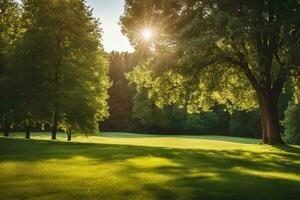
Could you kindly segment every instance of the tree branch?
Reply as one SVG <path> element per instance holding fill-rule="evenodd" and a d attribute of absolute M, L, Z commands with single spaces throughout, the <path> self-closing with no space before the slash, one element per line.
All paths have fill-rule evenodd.
<path fill-rule="evenodd" d="M 279 68 L 278 74 L 275 80 L 272 88 L 272 92 L 275 97 L 276 97 L 280 94 L 287 79 L 288 73 L 288 71 L 283 63 L 281 62 L 279 57 L 277 53 L 276 52 L 275 57 L 280 66 L 280 70 Z M 287 65 L 288 67 L 288 64 Z"/>
<path fill-rule="evenodd" d="M 225 57 L 225 60 L 235 65 L 236 65 L 242 69 L 242 70 L 246 76 L 249 80 L 252 85 L 256 91 L 259 91 L 260 87 L 260 86 L 257 80 L 251 71 L 249 67 L 247 62 L 245 61 L 241 61 L 233 59 L 235 58 L 229 57 Z"/>

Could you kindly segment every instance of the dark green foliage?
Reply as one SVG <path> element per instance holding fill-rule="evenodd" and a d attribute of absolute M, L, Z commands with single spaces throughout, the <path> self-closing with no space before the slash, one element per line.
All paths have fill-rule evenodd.
<path fill-rule="evenodd" d="M 245 112 L 241 111 L 236 111 L 238 112 L 234 112 L 231 116 L 230 122 L 229 129 L 230 134 L 234 136 L 253 137 L 257 137 L 257 138 L 261 137 L 261 136 L 260 116 L 258 111 Z"/>
<path fill-rule="evenodd" d="M 187 113 L 184 109 L 180 109 L 177 105 L 167 106 L 162 109 L 158 108 L 151 99 L 148 98 L 146 92 L 139 92 L 134 95 L 133 101 L 133 108 L 132 112 L 133 118 L 139 121 L 143 127 L 150 131 L 162 132 L 166 131 L 176 133 L 182 132 L 183 128 L 186 118 Z"/>
<path fill-rule="evenodd" d="M 290 81 L 285 85 L 284 91 L 280 96 L 279 98 L 278 107 L 279 120 L 281 121 L 284 120 L 285 116 L 285 113 L 288 108 L 290 102 L 295 102 L 293 97 L 296 97 L 295 91 L 295 87 L 292 85 Z M 284 124 L 282 123 L 280 123 L 280 130 L 282 134 L 285 130 Z"/>
<path fill-rule="evenodd" d="M 202 134 L 216 134 L 218 130 L 217 123 L 220 120 L 218 115 L 216 113 L 212 112 L 203 112 L 205 113 L 200 113 L 192 114 L 188 115 L 183 129 L 189 132 L 196 132 Z"/>
<path fill-rule="evenodd" d="M 0 3 L 0 129 L 4 129 L 3 130 L 7 136 L 8 135 L 9 129 L 13 124 L 13 120 L 15 116 L 16 118 L 15 108 L 18 103 L 17 95 L 15 89 L 16 89 L 14 67 L 13 63 L 14 57 L 15 46 L 16 42 L 20 36 L 21 30 L 20 24 L 21 14 L 21 10 L 16 2 L 12 0 L 1 0 Z"/>
<path fill-rule="evenodd" d="M 135 58 L 134 60 L 135 55 L 131 53 L 127 53 L 111 52 L 108 57 L 109 57 L 109 76 L 112 81 L 112 85 L 109 90 L 109 101 L 108 99 L 110 117 L 101 124 L 100 129 L 107 131 L 127 131 L 135 129 L 137 125 L 132 118 L 133 97 L 135 93 L 133 88 L 129 85 L 128 81 L 124 75 L 133 69 L 132 68 L 135 64 Z"/>
<path fill-rule="evenodd" d="M 185 120 L 186 122 L 187 113 L 185 109 L 181 108 L 180 108 L 176 105 L 172 105 L 174 106 L 167 106 L 162 110 L 160 111 L 163 113 L 164 117 L 164 127 L 168 130 L 176 133 L 177 132 L 182 132 L 184 128 Z"/>
<path fill-rule="evenodd" d="M 183 130 L 189 133 L 195 134 L 212 135 L 230 135 L 229 131 L 229 127 L 230 115 L 228 112 L 224 111 L 224 108 L 221 106 L 216 106 L 213 110 L 205 112 L 194 113 L 190 114 L 186 113 L 186 119 L 183 128 Z M 249 136 L 252 137 L 254 136 Z"/>
<path fill-rule="evenodd" d="M 164 116 L 162 110 L 161 110 L 157 107 L 155 105 L 147 96 L 145 92 L 139 92 L 141 93 L 136 93 L 133 99 L 134 105 L 133 104 L 132 115 L 133 119 L 138 120 L 141 124 L 144 127 L 149 130 L 153 129 L 154 130 L 159 128 L 165 127 L 164 120 Z"/>
<path fill-rule="evenodd" d="M 145 92 L 139 92 L 134 96 L 133 115 L 134 119 L 137 119 L 141 124 L 145 128 L 149 131 L 153 131 L 161 133 L 165 132 L 178 133 L 206 135 L 213 134 L 217 134 L 224 135 L 228 134 L 228 129 L 230 117 L 229 113 L 224 111 L 222 107 L 216 107 L 212 111 L 189 114 L 184 108 L 180 108 L 177 104 L 174 105 L 166 106 L 163 108 L 158 108 L 151 99 L 148 98 Z M 248 135 L 249 137 L 253 137 L 253 135 Z"/>
<path fill-rule="evenodd" d="M 291 103 L 285 113 L 285 119 L 283 120 L 283 124 L 285 128 L 285 140 L 290 143 L 295 144 L 300 144 L 300 104 L 295 105 Z"/>

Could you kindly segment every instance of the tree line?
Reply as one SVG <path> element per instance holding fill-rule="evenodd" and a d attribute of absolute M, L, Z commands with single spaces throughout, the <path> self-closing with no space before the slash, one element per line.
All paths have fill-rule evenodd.
<path fill-rule="evenodd" d="M 101 35 L 100 22 L 92 16 L 92 9 L 86 5 L 86 1 L 82 0 L 65 1 L 61 0 L 50 0 L 46 1 L 34 0 L 23 0 L 22 6 L 12 0 L 2 0 L 0 4 L 0 71 L 1 91 L 0 104 L 1 128 L 7 137 L 12 126 L 26 131 L 26 138 L 30 138 L 30 131 L 36 126 L 52 131 L 52 139 L 56 139 L 57 130 L 63 130 L 68 136 L 69 141 L 73 133 L 92 133 L 98 130 L 99 122 L 108 117 L 108 89 L 111 85 L 108 75 L 108 60 L 101 43 Z"/>
<path fill-rule="evenodd" d="M 85 0 L 66 1 L 62 0 L 23 0 L 21 6 L 13 0 L 2 0 L 0 6 L 0 125 L 4 135 L 8 135 L 12 128 L 25 130 L 25 137 L 30 139 L 30 132 L 36 127 L 52 132 L 52 139 L 56 139 L 57 130 L 65 131 L 70 141 L 73 133 L 91 133 L 99 130 L 99 123 L 102 130 L 168 132 L 227 134 L 252 137 L 263 137 L 263 143 L 274 144 L 283 143 L 282 134 L 289 141 L 299 141 L 300 57 L 300 19 L 300 6 L 298 0 L 284 1 L 222 1 L 210 0 L 189 1 L 185 0 L 163 1 L 134 0 L 125 1 L 125 10 L 120 19 L 123 33 L 128 36 L 136 51 L 132 54 L 113 52 L 107 56 L 102 47 L 100 22 L 92 16 L 92 9 L 88 7 Z M 146 29 L 153 31 L 153 37 L 149 40 L 143 39 L 139 33 Z M 113 79 L 113 85 L 108 78 Z"/>

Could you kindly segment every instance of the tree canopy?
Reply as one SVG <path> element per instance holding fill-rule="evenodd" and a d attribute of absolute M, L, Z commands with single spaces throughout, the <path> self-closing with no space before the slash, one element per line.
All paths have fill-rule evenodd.
<path fill-rule="evenodd" d="M 296 88 L 300 85 L 295 83 L 299 81 L 300 59 L 300 4 L 298 0 L 282 1 L 267 0 L 261 1 L 249 1 L 243 0 L 239 1 L 195 0 L 164 0 L 160 1 L 136 0 L 127 0 L 124 14 L 121 19 L 123 31 L 138 49 L 144 43 L 136 33 L 144 27 L 154 30 L 155 36 L 148 46 L 152 52 L 148 61 L 136 68 L 130 75 L 130 80 L 136 84 L 138 89 L 145 88 L 148 92 L 149 97 L 155 100 L 157 104 L 161 106 L 175 102 L 188 107 L 189 111 L 208 110 L 218 103 L 224 105 L 230 110 L 234 109 L 247 110 L 260 107 L 264 143 L 276 144 L 282 142 L 279 131 L 278 112 L 278 99 L 287 80 L 292 80 Z"/>
<path fill-rule="evenodd" d="M 127 34 L 133 43 L 138 47 L 141 42 L 134 32 L 141 27 L 153 27 L 156 32 L 156 36 L 153 42 L 154 49 L 151 58 L 143 65 L 135 69 L 130 78 L 134 82 L 140 87 L 146 87 L 151 98 L 156 99 L 159 105 L 178 102 L 189 107 L 191 111 L 201 109 L 209 109 L 217 102 L 224 105 L 229 109 L 252 109 L 259 106 L 262 114 L 262 123 L 264 143 L 281 143 L 277 109 L 278 99 L 287 80 L 293 77 L 295 83 L 299 79 L 300 11 L 300 1 L 274 1 L 270 0 L 260 1 L 216 1 L 212 0 L 192 1 L 165 0 L 161 1 L 141 1 L 127 0 L 125 8 L 125 13 L 121 20 L 123 27 L 123 32 Z"/>

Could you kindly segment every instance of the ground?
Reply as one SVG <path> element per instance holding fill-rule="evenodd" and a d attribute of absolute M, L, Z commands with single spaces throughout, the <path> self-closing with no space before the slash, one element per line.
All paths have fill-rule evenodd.
<path fill-rule="evenodd" d="M 294 146 L 277 146 L 259 145 L 259 140 L 216 136 L 165 136 L 124 133 L 103 133 L 98 136 L 75 138 L 74 142 L 65 142 L 64 135 L 59 135 L 59 141 L 51 142 L 49 133 L 35 133 L 32 140 L 19 139 L 25 135 L 13 133 L 10 138 L 0 137 L 0 199 L 121 199 L 202 199 L 206 200 L 221 199 L 235 200 L 246 199 L 272 200 L 283 199 L 293 200 L 299 199 L 300 193 L 300 147 Z"/>

